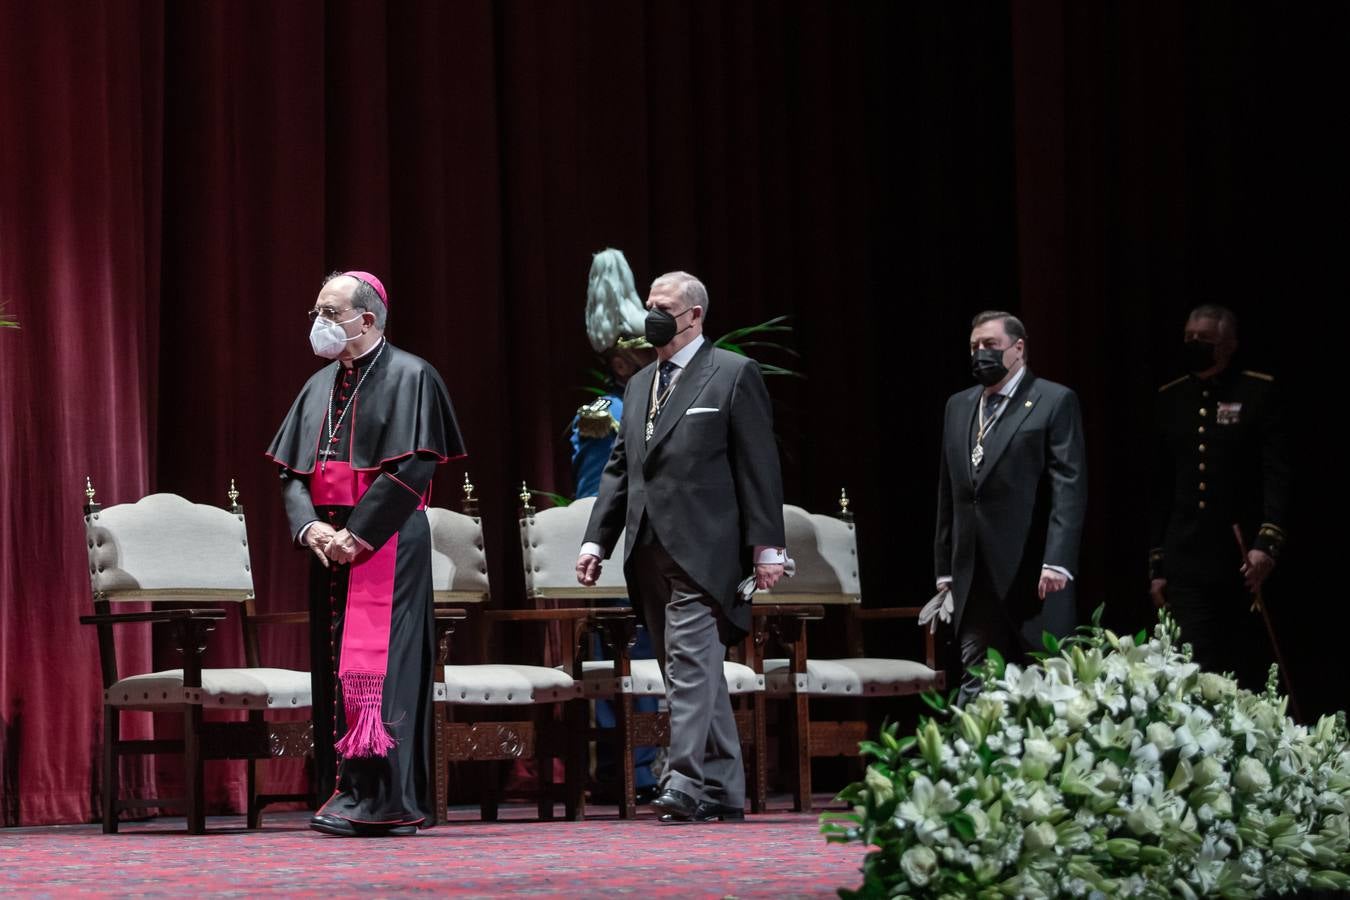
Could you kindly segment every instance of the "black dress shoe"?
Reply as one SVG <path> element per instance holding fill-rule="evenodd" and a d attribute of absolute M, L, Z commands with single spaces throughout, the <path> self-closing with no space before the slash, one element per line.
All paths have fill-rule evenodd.
<path fill-rule="evenodd" d="M 342 837 L 391 837 L 416 835 L 418 830 L 416 825 L 371 825 L 355 823 L 342 817 L 325 814 L 314 815 L 309 824 L 311 828 L 322 833 Z"/>
<path fill-rule="evenodd" d="M 651 806 L 664 814 L 660 817 L 664 822 L 668 817 L 674 820 L 687 820 L 692 817 L 699 804 L 694 798 L 678 790 L 666 789 L 661 794 L 651 801 Z"/>
<path fill-rule="evenodd" d="M 355 826 L 348 820 L 335 816 L 324 814 L 319 814 L 312 817 L 309 823 L 309 828 L 326 834 L 343 837 L 355 837 L 357 833 Z"/>
<path fill-rule="evenodd" d="M 705 800 L 699 803 L 691 817 L 691 821 L 698 823 L 714 821 L 744 821 L 745 815 L 743 807 L 731 806 Z"/>
<path fill-rule="evenodd" d="M 682 825 L 705 824 L 715 822 L 744 822 L 745 818 L 744 810 L 740 808 L 716 803 L 709 801 L 700 801 L 691 815 L 687 817 L 678 817 L 671 814 L 662 815 L 658 821 L 664 825 Z"/>

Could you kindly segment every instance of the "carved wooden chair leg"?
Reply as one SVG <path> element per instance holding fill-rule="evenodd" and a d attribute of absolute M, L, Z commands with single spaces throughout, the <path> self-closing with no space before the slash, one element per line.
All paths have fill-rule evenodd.
<path fill-rule="evenodd" d="M 621 819 L 636 819 L 636 777 L 634 756 L 635 752 L 635 721 L 633 695 L 622 691 L 616 696 L 615 705 L 618 720 L 614 732 L 616 745 L 615 754 L 621 778 L 619 813 Z"/>
<path fill-rule="evenodd" d="M 752 813 L 764 813 L 767 808 L 767 753 L 766 700 L 762 692 L 751 696 L 753 731 L 754 742 L 752 749 L 752 775 L 750 799 Z"/>
<path fill-rule="evenodd" d="M 483 821 L 497 821 L 499 816 L 501 767 L 498 761 L 494 760 L 483 763 L 487 771 L 481 786 L 480 801 L 480 816 Z"/>
<path fill-rule="evenodd" d="M 792 730 L 795 744 L 797 773 L 794 811 L 807 812 L 812 811 L 811 740 L 811 727 L 808 695 L 796 694 L 793 698 Z"/>
<path fill-rule="evenodd" d="M 205 833 L 204 789 L 204 761 L 202 757 L 200 728 L 202 708 L 195 704 L 190 704 L 185 707 L 184 718 L 184 743 L 185 785 L 187 828 L 189 834 L 198 835 Z"/>
<path fill-rule="evenodd" d="M 261 821 L 261 805 L 259 801 L 258 782 L 258 774 L 257 770 L 258 760 L 250 758 L 246 761 L 247 822 L 247 828 L 251 830 L 259 829 Z"/>
<path fill-rule="evenodd" d="M 103 834 L 117 834 L 119 820 L 117 807 L 119 795 L 120 769 L 118 749 L 118 743 L 120 739 L 120 712 L 114 706 L 104 705 L 104 743 L 102 757 L 103 776 L 102 795 L 102 816 Z"/>
<path fill-rule="evenodd" d="M 589 714 L 589 703 L 584 699 L 569 701 L 565 706 L 564 713 L 566 722 L 562 737 L 564 742 L 566 757 L 564 792 L 565 815 L 568 820 L 577 821 L 584 819 L 586 806 L 585 801 L 585 791 L 588 778 L 589 742 L 586 737 Z"/>
<path fill-rule="evenodd" d="M 554 803 L 553 754 L 551 750 L 555 732 L 553 717 L 553 709 L 549 707 L 541 707 L 536 710 L 535 723 L 535 755 L 539 793 L 537 807 L 538 815 L 541 821 L 551 821 L 554 817 Z"/>
<path fill-rule="evenodd" d="M 445 727 L 448 716 L 448 704 L 437 704 L 433 718 L 433 800 L 431 813 L 428 823 L 431 827 L 446 821 L 448 804 L 448 785 L 449 777 Z"/>

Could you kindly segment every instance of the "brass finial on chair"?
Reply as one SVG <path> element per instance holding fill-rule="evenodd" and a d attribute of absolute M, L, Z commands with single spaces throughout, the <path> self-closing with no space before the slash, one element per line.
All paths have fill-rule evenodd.
<path fill-rule="evenodd" d="M 521 503 L 523 516 L 529 517 L 534 515 L 535 510 L 532 504 L 532 495 L 526 483 L 522 481 L 521 491 L 518 497 Z"/>
<path fill-rule="evenodd" d="M 227 497 L 230 502 L 230 511 L 237 515 L 243 512 L 242 508 L 238 502 L 238 498 L 240 494 L 236 487 L 235 480 L 231 478 L 230 483 L 230 487 L 227 493 Z"/>
<path fill-rule="evenodd" d="M 845 488 L 841 488 L 841 492 L 839 502 L 841 520 L 848 522 L 853 522 L 853 515 L 850 509 L 850 502 Z"/>
<path fill-rule="evenodd" d="M 87 501 L 84 507 L 84 514 L 88 516 L 98 513 L 101 509 L 101 505 L 95 502 L 95 490 L 92 485 L 91 478 L 86 475 L 86 485 L 84 492 Z"/>
<path fill-rule="evenodd" d="M 473 517 L 477 517 L 479 510 L 478 498 L 473 496 L 475 488 L 471 481 L 469 473 L 466 470 L 462 487 L 463 493 L 462 510 L 464 514 Z"/>

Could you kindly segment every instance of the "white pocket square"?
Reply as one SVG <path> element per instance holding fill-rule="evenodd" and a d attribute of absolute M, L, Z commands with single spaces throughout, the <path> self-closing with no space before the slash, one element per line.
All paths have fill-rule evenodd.
<path fill-rule="evenodd" d="M 686 416 L 719 412 L 720 408 L 700 407 L 695 407 L 687 410 L 685 414 Z"/>

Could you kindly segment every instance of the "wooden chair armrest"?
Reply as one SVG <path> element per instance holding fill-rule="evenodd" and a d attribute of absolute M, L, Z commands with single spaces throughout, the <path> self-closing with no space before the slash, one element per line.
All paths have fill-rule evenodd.
<path fill-rule="evenodd" d="M 289 611 L 285 612 L 265 613 L 255 614 L 249 617 L 250 623 L 261 624 L 309 624 L 309 613 L 305 611 Z"/>
<path fill-rule="evenodd" d="M 890 608 L 856 609 L 854 615 L 861 620 L 879 620 L 909 618 L 917 618 L 921 611 L 922 607 L 897 607 Z"/>
<path fill-rule="evenodd" d="M 823 605 L 773 604 L 757 604 L 752 607 L 752 615 L 757 618 L 770 617 L 786 617 L 807 620 L 818 620 L 824 618 L 825 613 Z"/>
<path fill-rule="evenodd" d="M 225 619 L 227 614 L 224 609 L 209 608 L 205 609 L 182 609 L 147 611 L 143 612 L 84 615 L 80 617 L 81 624 L 94 625 L 108 625 L 151 622 L 211 621 Z"/>
<path fill-rule="evenodd" d="M 870 621 L 891 620 L 912 618 L 916 620 L 923 608 L 919 607 L 896 607 L 890 608 L 859 609 L 854 611 L 854 616 L 860 621 Z M 937 650 L 937 641 L 934 631 L 930 628 L 924 627 L 925 664 L 936 671 L 938 667 Z"/>
<path fill-rule="evenodd" d="M 437 607 L 434 611 L 434 619 L 438 622 L 453 622 L 464 621 L 469 618 L 469 614 L 467 610 L 462 608 L 455 608 Z"/>
<path fill-rule="evenodd" d="M 567 607 L 554 609 L 523 609 L 486 611 L 483 615 L 487 621 L 507 622 L 602 621 L 635 617 L 631 608 L 611 607 L 594 609 L 585 607 Z"/>

